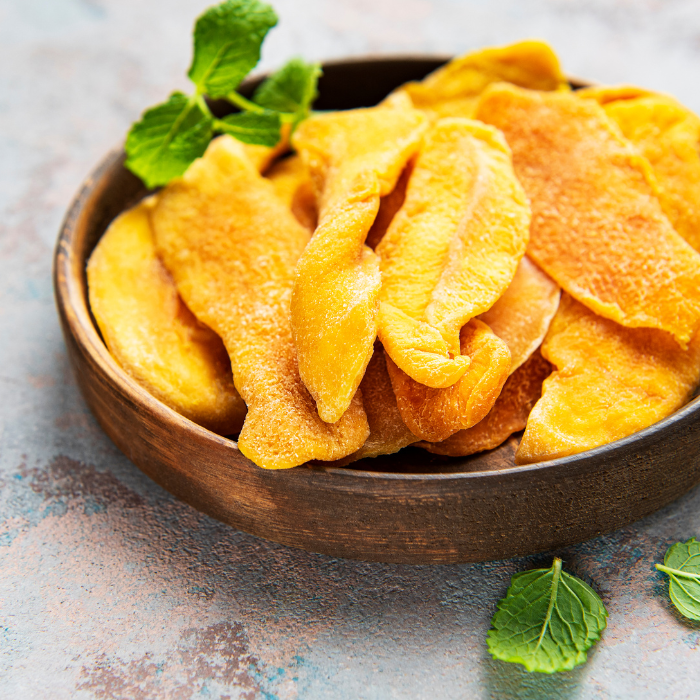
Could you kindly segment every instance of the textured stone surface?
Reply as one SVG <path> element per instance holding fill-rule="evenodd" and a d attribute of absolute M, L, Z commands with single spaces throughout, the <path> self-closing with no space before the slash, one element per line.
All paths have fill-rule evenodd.
<path fill-rule="evenodd" d="M 670 543 L 700 534 L 700 488 L 661 512 L 625 530 L 559 552 L 568 568 L 599 590 L 610 612 L 608 629 L 585 667 L 550 678 L 489 659 L 484 642 L 489 620 L 512 572 L 551 561 L 545 556 L 475 565 L 417 567 L 358 563 L 299 552 L 236 532 L 177 502 L 138 471 L 106 438 L 85 408 L 66 363 L 49 281 L 51 252 L 63 212 L 81 180 L 109 147 L 116 146 L 139 111 L 185 83 L 192 20 L 208 3 L 197 0 L 0 0 L 0 696 L 12 698 L 408 698 L 694 698 L 700 681 L 700 626 L 681 620 L 668 603 L 665 579 L 652 569 Z M 570 73 L 606 82 L 627 81 L 674 93 L 689 106 L 700 111 L 700 11 L 696 0 L 277 0 L 282 25 L 270 36 L 262 67 L 277 65 L 296 52 L 315 58 L 379 52 L 454 52 L 535 35 L 553 42 Z"/>

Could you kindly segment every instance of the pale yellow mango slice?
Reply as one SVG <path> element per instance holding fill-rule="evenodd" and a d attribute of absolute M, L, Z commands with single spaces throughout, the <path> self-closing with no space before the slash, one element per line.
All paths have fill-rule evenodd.
<path fill-rule="evenodd" d="M 500 394 L 493 407 L 485 418 L 469 429 L 459 431 L 442 442 L 435 443 L 421 442 L 416 445 L 436 454 L 451 456 L 465 456 L 498 447 L 514 433 L 524 429 L 530 412 L 542 393 L 542 384 L 552 371 L 552 366 L 537 349 L 506 381 Z"/>
<path fill-rule="evenodd" d="M 285 202 L 299 222 L 311 232 L 316 228 L 318 215 L 314 187 L 307 168 L 298 155 L 294 155 L 283 159 L 274 164 L 265 172 L 265 176 L 273 183 L 277 196 Z"/>
<path fill-rule="evenodd" d="M 87 273 L 90 306 L 109 351 L 126 372 L 150 393 L 178 413 L 215 432 L 226 435 L 240 431 L 246 412 L 245 404 L 234 388 L 229 359 L 221 339 L 210 329 L 198 322 L 180 298 L 170 276 L 156 255 L 149 215 L 156 201 L 150 197 L 116 218 L 102 237 L 89 259 Z"/>
<path fill-rule="evenodd" d="M 600 103 L 609 117 L 617 123 L 625 137 L 629 139 L 650 163 L 658 183 L 661 206 L 676 230 L 695 250 L 700 250 L 700 118 L 671 97 L 629 86 L 587 88 L 576 93 L 580 98 L 594 99 Z"/>
<path fill-rule="evenodd" d="M 363 243 L 377 215 L 380 198 L 391 192 L 407 162 L 418 150 L 426 125 L 425 117 L 417 110 L 376 107 L 314 116 L 301 123 L 293 137 L 293 144 L 309 168 L 319 194 L 319 225 L 298 264 L 291 305 L 292 325 L 302 380 L 316 401 L 320 417 L 331 424 L 339 420 L 350 404 L 369 361 L 376 336 L 378 295 L 381 282 L 378 257 Z"/>
<path fill-rule="evenodd" d="M 660 206 L 657 185 L 650 166 L 594 100 L 579 99 L 574 94 L 535 92 L 503 84 L 490 87 L 482 96 L 476 116 L 502 130 L 512 150 L 515 170 L 533 207 L 529 256 L 565 290 L 598 314 L 628 327 L 652 327 L 671 332 L 684 347 L 700 327 L 700 255 L 677 234 Z"/>
<path fill-rule="evenodd" d="M 456 383 L 469 367 L 469 358 L 460 355 L 460 329 L 472 318 L 488 310 L 510 284 L 527 245 L 529 233 L 529 205 L 513 171 L 509 149 L 498 131 L 476 121 L 454 118 L 438 121 L 428 134 L 410 177 L 403 206 L 395 216 L 377 249 L 381 259 L 382 282 L 378 335 L 389 357 L 412 379 L 431 388 L 445 388 Z"/>
<path fill-rule="evenodd" d="M 336 460 L 358 450 L 370 433 L 359 393 L 341 419 L 333 425 L 319 419 L 313 400 L 300 379 L 290 325 L 289 308 L 295 265 L 310 235 L 298 222 L 284 203 L 275 196 L 273 185 L 258 174 L 239 144 L 227 136 L 214 140 L 203 157 L 194 162 L 180 180 L 173 181 L 160 195 L 152 219 L 158 251 L 192 312 L 221 336 L 231 359 L 235 385 L 249 409 L 238 443 L 241 452 L 259 466 L 273 469 L 294 467 L 312 459 Z"/>
<path fill-rule="evenodd" d="M 557 369 L 544 383 L 542 396 L 530 414 L 525 432 L 516 455 L 516 464 L 537 462 L 575 454 L 618 440 L 649 426 L 674 412 L 689 400 L 700 379 L 700 336 L 696 335 L 683 351 L 668 333 L 654 329 L 627 328 L 595 314 L 565 293 L 542 348 L 542 353 Z"/>
<path fill-rule="evenodd" d="M 487 415 L 496 401 L 509 374 L 510 354 L 505 343 L 490 331 L 486 324 L 473 318 L 461 331 L 461 353 L 470 360 L 467 371 L 455 384 L 445 389 L 434 389 L 417 382 L 400 369 L 387 354 L 387 367 L 401 417 L 411 432 L 419 438 L 431 442 L 440 442 L 458 431 L 474 426 Z"/>
<path fill-rule="evenodd" d="M 370 434 L 365 443 L 359 450 L 342 461 L 343 465 L 368 457 L 375 457 L 394 453 L 418 440 L 402 420 L 386 366 L 385 355 L 380 343 L 377 343 L 360 386 L 363 402 L 370 428 Z"/>
<path fill-rule="evenodd" d="M 511 283 L 502 295 L 489 310 L 479 316 L 479 319 L 486 323 L 497 336 L 506 342 L 511 354 L 511 375 L 523 364 L 541 344 L 558 307 L 560 298 L 560 287 L 525 255 L 521 260 Z"/>
<path fill-rule="evenodd" d="M 488 48 L 469 53 L 454 59 L 419 82 L 410 82 L 402 86 L 385 100 L 386 105 L 405 104 L 404 96 L 408 95 L 413 106 L 422 110 L 432 119 L 456 116 L 473 118 L 479 95 L 491 84 L 497 82 L 509 82 L 522 87 L 546 91 L 568 90 L 568 82 L 561 69 L 557 56 L 546 43 L 535 40 L 528 40 L 501 47 Z"/>

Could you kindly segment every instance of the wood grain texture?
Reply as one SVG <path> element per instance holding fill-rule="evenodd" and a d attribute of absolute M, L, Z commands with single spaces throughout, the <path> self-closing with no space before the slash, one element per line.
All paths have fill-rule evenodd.
<path fill-rule="evenodd" d="M 518 468 L 511 466 L 517 439 L 512 438 L 493 452 L 465 458 L 443 458 L 410 447 L 393 456 L 358 461 L 349 468 L 314 466 L 281 471 L 262 471 L 240 453 L 235 442 L 206 431 L 163 405 L 130 379 L 107 352 L 87 306 L 85 263 L 111 219 L 146 193 L 140 182 L 123 167 L 123 153 L 111 153 L 92 174 L 72 204 L 61 231 L 55 252 L 54 277 L 56 299 L 70 360 L 85 399 L 106 433 L 139 468 L 170 492 L 200 510 L 243 531 L 287 545 L 343 557 L 385 562 L 444 563 L 490 560 L 560 547 L 617 529 L 669 503 L 700 481 L 700 402 L 698 398 L 667 419 L 629 438 L 573 457 Z M 372 104 L 404 80 L 418 79 L 439 65 L 443 58 L 404 57 L 337 62 L 326 64 L 318 108 L 341 108 Z"/>

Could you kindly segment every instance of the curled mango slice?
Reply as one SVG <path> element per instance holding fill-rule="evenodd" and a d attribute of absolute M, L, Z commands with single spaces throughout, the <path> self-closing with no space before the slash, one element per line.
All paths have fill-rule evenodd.
<path fill-rule="evenodd" d="M 479 95 L 491 84 L 497 82 L 509 82 L 522 87 L 547 91 L 568 89 L 568 82 L 561 69 L 557 56 L 545 42 L 528 40 L 501 47 L 489 48 L 470 53 L 454 59 L 428 76 L 422 82 L 408 82 L 387 98 L 385 104 L 399 104 L 405 94 L 409 97 L 413 106 L 426 112 L 433 119 L 455 116 L 473 118 Z"/>
<path fill-rule="evenodd" d="M 472 427 L 486 416 L 493 406 L 508 376 L 510 364 L 510 354 L 505 343 L 490 331 L 487 325 L 473 318 L 461 331 L 461 354 L 470 360 L 467 370 L 456 384 L 444 389 L 430 388 L 414 380 L 404 372 L 387 356 L 387 367 L 401 417 L 411 432 L 419 438 L 431 442 L 440 442 L 460 430 Z"/>
<path fill-rule="evenodd" d="M 516 455 L 516 464 L 532 463 L 578 453 L 630 435 L 668 416 L 689 400 L 700 379 L 700 336 L 695 336 L 685 351 L 667 334 L 655 329 L 630 329 L 595 314 L 565 293 L 542 348 L 542 353 L 557 369 L 544 383 L 542 396 L 531 412 L 524 435 Z"/>
<path fill-rule="evenodd" d="M 529 206 L 511 165 L 510 152 L 501 135 L 493 128 L 468 119 L 453 118 L 438 121 L 429 133 L 411 174 L 403 206 L 393 219 L 377 250 L 381 260 L 382 283 L 378 335 L 385 349 L 396 365 L 415 381 L 432 388 L 445 388 L 457 382 L 467 370 L 470 359 L 460 354 L 460 329 L 472 318 L 488 310 L 510 284 L 527 245 L 529 228 Z"/>
<path fill-rule="evenodd" d="M 577 91 L 577 96 L 598 101 L 611 119 L 617 123 L 625 137 L 629 139 L 650 163 L 658 183 L 661 206 L 676 230 L 694 248 L 700 251 L 700 118 L 671 97 L 628 86 L 615 87 L 596 87 Z"/>
<path fill-rule="evenodd" d="M 560 289 L 558 285 L 525 255 L 521 260 L 511 283 L 503 294 L 489 310 L 478 317 L 487 324 L 496 335 L 507 343 L 511 355 L 511 374 L 521 366 L 541 344 L 558 307 L 560 298 Z"/>
<path fill-rule="evenodd" d="M 195 161 L 182 178 L 171 183 L 160 195 L 152 217 L 158 251 L 193 313 L 221 336 L 230 356 L 235 385 L 249 409 L 238 442 L 241 452 L 262 468 L 293 468 L 311 459 L 336 460 L 353 452 L 363 444 L 369 432 L 359 393 L 345 414 L 335 425 L 320 420 L 313 401 L 299 377 L 289 318 L 289 305 L 295 265 L 310 235 L 298 222 L 283 202 L 276 198 L 273 185 L 258 174 L 236 141 L 225 136 L 213 141 L 202 159 Z"/>
<path fill-rule="evenodd" d="M 380 198 L 391 192 L 407 162 L 418 149 L 426 126 L 424 116 L 416 110 L 377 107 L 316 116 L 303 121 L 293 136 L 294 145 L 309 168 L 319 194 L 319 225 L 298 263 L 291 304 L 292 324 L 302 380 L 316 401 L 320 417 L 331 424 L 339 420 L 351 402 L 371 356 L 376 335 L 377 300 L 381 283 L 378 257 L 363 243 L 377 215 Z"/>
<path fill-rule="evenodd" d="M 245 418 L 246 406 L 234 388 L 229 359 L 221 339 L 210 329 L 197 321 L 178 295 L 171 277 L 157 257 L 149 217 L 155 198 L 143 201 L 114 220 L 91 255 L 87 268 L 90 306 L 108 349 L 125 371 L 154 396 L 185 417 L 215 432 L 226 435 L 238 432 Z"/>
<path fill-rule="evenodd" d="M 515 170 L 530 200 L 533 217 L 528 255 L 568 292 L 598 314 L 628 327 L 653 327 L 671 332 L 684 347 L 700 326 L 700 257 L 675 231 L 658 203 L 656 183 L 647 160 L 640 156 L 596 101 L 580 99 L 570 93 L 541 93 L 505 85 L 491 86 L 483 95 L 477 111 L 478 118 L 503 130 L 512 151 Z"/>
<path fill-rule="evenodd" d="M 367 457 L 374 457 L 394 453 L 418 440 L 408 428 L 402 420 L 386 366 L 386 358 L 380 343 L 376 343 L 374 351 L 360 386 L 364 408 L 366 412 L 370 429 L 370 434 L 363 446 L 356 452 L 343 460 L 342 465 Z"/>
<path fill-rule="evenodd" d="M 265 172 L 265 177 L 271 180 L 275 188 L 275 192 L 280 199 L 285 202 L 299 222 L 308 230 L 312 232 L 316 226 L 318 217 L 315 192 L 308 170 L 299 156 L 295 155 L 278 161 Z"/>
<path fill-rule="evenodd" d="M 529 414 L 542 393 L 542 384 L 552 371 L 552 365 L 536 350 L 525 363 L 510 375 L 493 407 L 485 418 L 471 428 L 459 431 L 442 442 L 434 443 L 422 442 L 417 444 L 432 453 L 450 456 L 465 456 L 498 447 L 514 433 L 525 428 Z"/>

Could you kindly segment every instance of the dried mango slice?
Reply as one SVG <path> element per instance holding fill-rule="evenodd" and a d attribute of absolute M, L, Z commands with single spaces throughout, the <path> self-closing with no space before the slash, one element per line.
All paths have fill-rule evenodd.
<path fill-rule="evenodd" d="M 378 257 L 363 243 L 377 215 L 380 197 L 392 191 L 407 162 L 418 149 L 425 129 L 425 118 L 418 110 L 376 107 L 316 116 L 302 122 L 292 138 L 295 146 L 309 168 L 319 193 L 319 225 L 298 264 L 291 305 L 292 325 L 302 379 L 317 403 L 319 415 L 332 424 L 344 414 L 358 387 L 370 358 L 376 334 L 377 300 L 381 283 Z"/>
<path fill-rule="evenodd" d="M 238 443 L 241 452 L 262 468 L 290 468 L 312 459 L 335 460 L 355 451 L 364 443 L 369 431 L 359 394 L 337 424 L 327 424 L 319 418 L 312 399 L 299 377 L 289 318 L 289 302 L 293 281 L 294 267 L 310 235 L 298 222 L 284 204 L 275 197 L 273 185 L 258 174 L 233 138 L 222 137 L 212 142 L 203 158 L 192 164 L 181 180 L 174 181 L 160 195 L 152 217 L 157 247 L 181 294 L 197 317 L 221 335 L 230 356 L 236 387 L 249 408 Z"/>
<path fill-rule="evenodd" d="M 498 447 L 514 433 L 525 428 L 529 414 L 542 393 L 542 384 L 552 371 L 552 366 L 537 349 L 525 363 L 510 375 L 493 407 L 486 417 L 471 428 L 459 431 L 442 442 L 436 443 L 421 442 L 417 444 L 432 453 L 450 456 L 465 456 Z"/>
<path fill-rule="evenodd" d="M 387 367 L 401 417 L 411 432 L 419 438 L 431 442 L 440 442 L 458 431 L 471 427 L 483 419 L 492 408 L 508 376 L 510 364 L 510 354 L 505 343 L 490 331 L 486 324 L 473 318 L 461 331 L 461 354 L 470 359 L 468 369 L 457 383 L 445 389 L 434 389 L 417 382 L 400 369 L 387 354 Z"/>
<path fill-rule="evenodd" d="M 511 354 L 511 375 L 523 364 L 541 344 L 558 307 L 560 298 L 560 287 L 525 255 L 520 262 L 511 283 L 502 295 L 490 309 L 479 317 L 500 338 L 506 342 Z"/>
<path fill-rule="evenodd" d="M 408 428 L 402 420 L 387 369 L 385 355 L 380 343 L 376 343 L 373 355 L 368 365 L 360 387 L 370 429 L 370 434 L 365 443 L 359 450 L 342 461 L 343 465 L 365 458 L 395 453 L 418 440 Z"/>
<path fill-rule="evenodd" d="M 700 250 L 700 118 L 671 97 L 628 86 L 615 87 L 597 87 L 578 91 L 576 96 L 597 100 L 611 119 L 617 123 L 623 133 L 650 162 L 659 186 L 659 198 L 664 211 L 678 233 L 696 250 Z"/>
<path fill-rule="evenodd" d="M 409 181 L 404 204 L 393 220 L 377 249 L 381 259 L 382 284 L 378 334 L 386 351 L 395 363 L 414 380 L 431 388 L 443 388 L 453 385 L 468 370 L 469 358 L 460 355 L 460 329 L 472 318 L 488 310 L 508 287 L 527 245 L 529 230 L 529 206 L 511 165 L 510 152 L 502 137 L 495 129 L 471 120 L 454 118 L 441 120 L 432 128 L 418 157 Z"/>
<path fill-rule="evenodd" d="M 491 84 L 497 82 L 509 82 L 522 87 L 547 91 L 568 89 L 568 82 L 560 67 L 559 60 L 551 48 L 545 42 L 529 40 L 505 46 L 483 49 L 454 59 L 419 82 L 408 82 L 387 98 L 385 104 L 398 104 L 400 99 L 399 95 L 408 95 L 414 107 L 423 110 L 433 119 L 455 116 L 473 118 L 479 95 Z"/>
<path fill-rule="evenodd" d="M 91 255 L 87 268 L 90 307 L 110 352 L 126 372 L 154 396 L 185 417 L 217 433 L 232 434 L 240 431 L 247 409 L 234 387 L 229 359 L 221 339 L 210 329 L 198 322 L 180 298 L 170 276 L 156 255 L 149 215 L 156 201 L 150 197 L 114 219 Z"/>
<path fill-rule="evenodd" d="M 285 202 L 299 222 L 308 230 L 312 232 L 316 228 L 318 215 L 314 187 L 306 166 L 298 155 L 294 155 L 279 161 L 266 171 L 265 175 L 273 183 L 277 196 Z"/>
<path fill-rule="evenodd" d="M 684 346 L 700 326 L 700 256 L 678 235 L 661 209 L 651 168 L 594 100 L 583 100 L 570 93 L 539 93 L 501 84 L 487 89 L 477 110 L 477 117 L 502 129 L 513 152 L 513 164 L 529 198 L 533 214 L 528 254 L 564 289 L 595 312 L 628 327 L 652 327 L 669 331 Z"/>
<path fill-rule="evenodd" d="M 531 463 L 574 454 L 623 438 L 652 424 L 671 414 L 689 400 L 700 379 L 700 336 L 696 335 L 684 352 L 669 335 L 654 329 L 629 329 L 596 315 L 565 293 L 542 348 L 542 355 L 558 368 L 544 383 L 542 397 L 532 410 L 516 458 L 516 464 Z"/>

